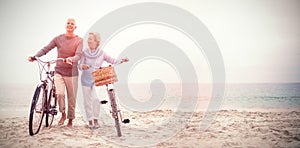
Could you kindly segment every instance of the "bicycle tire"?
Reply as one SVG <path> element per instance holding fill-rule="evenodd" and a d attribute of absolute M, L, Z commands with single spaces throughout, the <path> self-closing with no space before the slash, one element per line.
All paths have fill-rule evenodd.
<path fill-rule="evenodd" d="M 112 89 L 108 90 L 108 92 L 110 100 L 112 111 L 112 117 L 114 118 L 116 131 L 117 131 L 117 134 L 120 138 L 122 135 L 121 129 L 120 125 L 119 112 L 116 102 L 114 91 L 115 90 Z"/>
<path fill-rule="evenodd" d="M 29 121 L 29 134 L 32 136 L 38 133 L 40 129 L 44 115 L 44 110 L 46 99 L 45 87 L 44 84 L 40 84 L 35 90 L 35 92 L 32 101 L 30 110 Z"/>
<path fill-rule="evenodd" d="M 53 114 L 52 110 L 55 105 L 55 100 L 56 102 L 55 97 L 56 97 L 54 93 L 54 91 L 55 90 L 51 89 L 49 95 L 47 103 L 46 112 L 46 119 L 45 117 L 46 127 L 47 127 L 51 126 L 53 122 L 54 118 L 54 112 Z"/>

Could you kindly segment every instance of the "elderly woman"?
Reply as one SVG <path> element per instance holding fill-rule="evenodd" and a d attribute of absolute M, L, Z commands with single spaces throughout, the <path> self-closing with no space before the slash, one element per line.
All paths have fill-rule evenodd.
<path fill-rule="evenodd" d="M 99 48 L 100 42 L 100 34 L 95 32 L 91 32 L 89 33 L 88 42 L 88 48 L 84 49 L 82 57 L 79 65 L 79 69 L 82 70 L 81 81 L 84 100 L 84 105 L 86 116 L 88 120 L 88 124 L 90 128 L 98 128 L 99 126 L 98 122 L 99 118 L 100 110 L 100 104 L 98 99 L 96 93 L 94 85 L 94 80 L 92 74 L 92 73 L 100 67 L 104 61 L 105 61 L 112 64 L 119 64 L 125 62 L 129 61 L 128 60 L 127 58 L 119 60 L 117 60 L 113 58 L 108 55 L 102 50 Z"/>

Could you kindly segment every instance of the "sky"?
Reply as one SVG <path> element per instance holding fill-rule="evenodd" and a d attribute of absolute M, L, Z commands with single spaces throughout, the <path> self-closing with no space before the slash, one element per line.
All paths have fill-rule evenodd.
<path fill-rule="evenodd" d="M 232 0 L 220 1 L 212 0 L 208 1 L 188 0 L 157 0 L 154 2 L 160 2 L 170 4 L 176 6 L 185 10 L 196 16 L 208 29 L 216 41 L 223 57 L 226 75 L 226 82 L 231 83 L 269 83 L 292 82 L 300 82 L 300 16 L 300 1 L 296 0 Z M 1 59 L 0 65 L 2 69 L 0 77 L 0 84 L 14 83 L 27 84 L 36 84 L 38 77 L 38 68 L 36 64 L 27 62 L 27 57 L 34 54 L 49 43 L 54 37 L 65 32 L 65 23 L 68 18 L 76 18 L 78 27 L 75 33 L 83 37 L 91 26 L 98 20 L 110 12 L 122 7 L 148 1 L 126 0 L 111 1 L 97 0 L 86 1 L 68 0 L 54 0 L 50 1 L 28 0 L 19 1 L 15 0 L 1 0 L 0 5 L 0 37 L 1 47 L 0 51 Z M 116 57 L 120 51 L 125 48 L 124 36 L 131 34 L 127 41 L 126 46 L 134 42 L 135 34 L 139 32 L 144 38 L 151 37 L 161 37 L 173 42 L 183 48 L 190 47 L 184 51 L 192 61 L 196 69 L 197 75 L 201 81 L 207 82 L 211 82 L 209 63 L 206 63 L 205 56 L 197 52 L 189 51 L 196 47 L 181 34 L 169 28 L 152 25 L 145 25 L 129 28 L 121 32 L 117 35 L 108 43 L 107 48 L 117 48 L 121 50 L 113 51 L 109 53 Z M 169 81 L 180 79 L 174 67 L 160 61 L 156 61 L 152 59 L 131 68 L 130 80 L 137 82 L 145 80 L 145 73 L 149 73 L 147 79 L 162 79 Z M 162 65 L 159 67 L 165 73 L 151 73 L 153 66 Z M 45 56 L 51 58 L 56 57 L 55 49 Z M 165 37 L 158 35 L 162 32 L 169 35 Z M 179 35 L 182 37 L 182 41 L 177 41 Z M 154 32 L 158 33 L 156 35 L 150 34 Z M 172 38 L 175 34 L 176 38 Z"/>

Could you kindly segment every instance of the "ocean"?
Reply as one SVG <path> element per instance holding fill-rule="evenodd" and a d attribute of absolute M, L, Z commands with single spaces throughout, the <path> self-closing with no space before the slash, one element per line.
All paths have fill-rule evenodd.
<path fill-rule="evenodd" d="M 223 98 L 218 100 L 220 105 L 218 109 L 227 110 L 235 109 L 240 110 L 260 110 L 283 109 L 287 109 L 300 110 L 300 83 L 256 83 L 254 84 L 226 84 L 226 87 Z M 199 93 L 190 93 L 193 95 L 182 95 L 182 86 L 175 84 L 165 84 L 163 88 L 156 89 L 155 86 L 151 86 L 146 84 L 134 85 L 129 84 L 129 88 L 122 93 L 122 87 L 116 86 L 116 94 L 118 97 L 125 96 L 121 94 L 128 94 L 128 90 L 131 95 L 132 99 L 119 98 L 119 103 L 122 108 L 133 111 L 148 111 L 158 109 L 169 109 L 176 110 L 181 104 L 180 108 L 190 108 L 189 104 L 184 102 L 189 102 L 189 99 L 196 99 L 196 109 L 191 110 L 207 110 L 208 104 L 210 103 L 211 91 L 212 85 L 207 84 L 199 85 Z M 29 114 L 30 104 L 36 85 L 24 85 L 0 84 L 0 117 L 7 117 L 28 116 Z M 77 104 L 82 112 L 82 100 L 81 87 L 78 90 L 78 99 Z M 99 96 L 100 100 L 108 99 L 103 94 Z M 161 91 L 161 93 L 155 93 Z M 131 103 L 127 103 L 131 100 Z"/>
<path fill-rule="evenodd" d="M 300 83 L 263 83 L 259 84 L 228 84 L 225 97 L 224 108 L 229 109 L 236 109 L 234 108 L 241 109 L 295 109 L 300 110 Z"/>

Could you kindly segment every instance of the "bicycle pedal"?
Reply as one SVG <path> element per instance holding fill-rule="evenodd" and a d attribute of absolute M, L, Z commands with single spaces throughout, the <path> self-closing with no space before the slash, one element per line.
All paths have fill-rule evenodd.
<path fill-rule="evenodd" d="M 130 120 L 129 119 L 125 119 L 121 122 L 125 124 L 130 123 Z"/>
<path fill-rule="evenodd" d="M 52 110 L 49 112 L 53 115 L 57 115 L 58 111 L 56 110 Z"/>
<path fill-rule="evenodd" d="M 99 102 L 102 104 L 105 104 L 109 101 L 103 100 Z"/>

